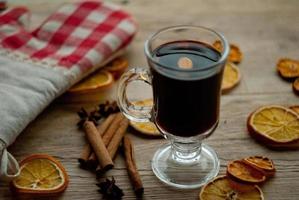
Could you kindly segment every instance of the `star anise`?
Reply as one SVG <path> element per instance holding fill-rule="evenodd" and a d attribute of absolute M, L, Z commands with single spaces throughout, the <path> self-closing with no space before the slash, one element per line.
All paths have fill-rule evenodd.
<path fill-rule="evenodd" d="M 83 108 L 81 108 L 77 113 L 80 118 L 79 122 L 77 124 L 78 127 L 81 128 L 83 127 L 83 124 L 87 121 L 91 121 L 96 125 L 98 125 L 98 121 L 103 117 L 96 111 L 93 111 L 89 113 Z"/>
<path fill-rule="evenodd" d="M 97 184 L 96 185 L 101 189 L 97 190 L 103 195 L 103 199 L 110 200 L 121 200 L 124 195 L 123 191 L 116 185 L 115 184 L 115 180 L 113 176 L 111 181 L 107 177 L 106 181 L 101 182 Z"/>
<path fill-rule="evenodd" d="M 77 123 L 77 127 L 82 128 L 84 123 L 87 121 L 93 121 L 96 126 L 98 125 L 98 121 L 104 117 L 105 118 L 109 116 L 110 114 L 114 113 L 119 112 L 119 109 L 116 102 L 115 101 L 111 102 L 107 101 L 105 103 L 101 104 L 99 104 L 98 108 L 93 111 L 92 111 L 89 113 L 83 108 L 80 109 L 77 113 L 80 118 L 79 122 Z"/>
<path fill-rule="evenodd" d="M 111 102 L 107 101 L 104 103 L 99 105 L 98 108 L 98 112 L 101 116 L 106 117 L 113 113 L 119 112 L 120 111 L 118 106 L 117 105 L 116 101 Z"/>

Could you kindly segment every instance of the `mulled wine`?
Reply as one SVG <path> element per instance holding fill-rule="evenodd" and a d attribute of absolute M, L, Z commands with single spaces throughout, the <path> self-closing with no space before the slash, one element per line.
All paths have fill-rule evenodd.
<path fill-rule="evenodd" d="M 157 63 L 149 62 L 152 76 L 152 81 L 154 101 L 154 116 L 156 124 L 163 133 L 170 133 L 177 136 L 188 137 L 206 133 L 217 124 L 219 116 L 220 96 L 223 68 L 222 66 L 211 67 L 221 58 L 221 54 L 211 46 L 202 42 L 192 41 L 176 41 L 161 45 L 154 50 L 152 54 Z M 157 65 L 166 66 L 169 68 L 159 71 Z M 195 75 L 199 70 L 202 76 Z"/>

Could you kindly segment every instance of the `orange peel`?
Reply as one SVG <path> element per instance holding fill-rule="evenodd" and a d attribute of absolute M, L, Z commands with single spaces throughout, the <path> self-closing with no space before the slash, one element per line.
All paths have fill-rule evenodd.
<path fill-rule="evenodd" d="M 274 164 L 272 160 L 266 157 L 262 156 L 249 156 L 251 157 L 244 158 L 243 161 L 247 164 L 257 169 L 262 171 L 266 176 L 266 177 L 270 177 L 274 176 L 276 170 L 274 166 Z"/>
<path fill-rule="evenodd" d="M 264 173 L 260 170 L 258 170 L 250 165 L 247 164 L 241 160 L 234 160 L 236 161 L 231 161 L 227 166 L 227 176 L 232 180 L 238 182 L 242 184 L 258 184 L 263 183 L 266 179 L 266 177 Z"/>
<path fill-rule="evenodd" d="M 221 88 L 222 93 L 226 93 L 228 92 L 234 88 L 238 85 L 241 79 L 241 74 L 238 68 L 232 63 L 227 62 L 225 65 L 222 83 Z"/>
<path fill-rule="evenodd" d="M 299 105 L 294 105 L 292 106 L 288 107 L 299 115 Z"/>
<path fill-rule="evenodd" d="M 248 185 L 247 188 L 249 190 L 241 192 L 231 187 L 230 179 L 225 176 L 220 176 L 211 181 L 204 186 L 202 188 L 199 194 L 199 200 L 236 200 L 234 199 L 243 200 L 264 200 L 263 192 L 262 191 L 259 186 L 255 185 Z"/>
<path fill-rule="evenodd" d="M 130 120 L 130 124 L 137 132 L 146 136 L 161 137 L 163 136 L 161 134 L 154 123 L 150 122 L 137 122 Z M 150 106 L 153 104 L 153 100 L 151 99 L 145 99 L 147 100 L 133 102 L 133 104 L 141 106 Z"/>
<path fill-rule="evenodd" d="M 107 65 L 105 67 L 106 70 L 112 74 L 116 81 L 122 74 L 123 74 L 128 67 L 128 60 L 124 58 L 120 57 L 118 58 L 117 58 L 112 61 Z"/>
<path fill-rule="evenodd" d="M 297 78 L 293 83 L 293 90 L 296 95 L 299 95 L 299 78 Z"/>
<path fill-rule="evenodd" d="M 299 61 L 287 58 L 283 58 L 279 60 L 277 64 L 277 69 L 279 73 L 283 78 L 288 79 L 292 79 L 298 77 L 299 77 Z"/>
<path fill-rule="evenodd" d="M 43 154 L 35 154 L 26 158 L 20 162 L 20 175 L 11 182 L 11 187 L 13 192 L 19 195 L 49 196 L 57 195 L 62 192 L 68 187 L 69 179 L 66 171 L 60 162 L 51 156 Z"/>
<path fill-rule="evenodd" d="M 241 62 L 243 58 L 243 55 L 240 49 L 237 45 L 233 44 L 230 44 L 230 51 L 228 57 L 228 61 L 233 63 L 237 64 Z M 213 43 L 213 45 L 216 49 L 217 50 L 221 52 L 223 49 L 223 47 L 221 41 L 217 40 Z"/>
<path fill-rule="evenodd" d="M 114 79 L 111 73 L 107 71 L 101 70 L 100 70 L 88 77 L 83 80 L 72 87 L 68 90 L 68 93 L 73 94 L 82 94 L 94 92 L 101 91 L 108 88 L 113 85 Z"/>
<path fill-rule="evenodd" d="M 288 149 L 299 148 L 299 115 L 294 111 L 288 108 L 282 106 L 276 105 L 270 105 L 268 106 L 264 106 L 259 108 L 255 111 L 248 117 L 247 124 L 248 131 L 250 135 L 258 141 L 268 146 L 273 148 Z"/>

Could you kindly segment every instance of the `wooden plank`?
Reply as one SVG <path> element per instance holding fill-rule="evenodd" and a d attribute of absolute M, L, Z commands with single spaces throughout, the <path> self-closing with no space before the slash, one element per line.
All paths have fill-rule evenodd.
<path fill-rule="evenodd" d="M 263 188 L 269 199 L 285 199 L 285 195 L 289 195 L 290 199 L 294 199 L 299 193 L 295 188 L 298 186 L 296 173 L 299 165 L 298 155 L 296 151 L 278 152 L 267 149 L 263 145 L 256 143 L 253 139 L 248 136 L 246 128 L 246 121 L 248 114 L 258 106 L 269 103 L 286 104 L 285 99 L 288 99 L 288 104 L 294 104 L 299 100 L 291 95 L 243 95 L 227 96 L 222 98 L 221 120 L 218 128 L 212 136 L 205 141 L 218 152 L 221 163 L 221 174 L 225 174 L 225 165 L 229 160 L 236 159 L 251 155 L 266 155 L 273 159 L 278 169 L 276 177 L 270 180 Z M 95 175 L 89 172 L 79 169 L 77 159 L 84 144 L 84 138 L 83 133 L 76 128 L 75 124 L 78 119 L 75 112 L 79 107 L 55 105 L 53 104 L 42 113 L 20 136 L 10 150 L 19 160 L 29 154 L 36 153 L 47 153 L 55 156 L 61 160 L 69 173 L 71 180 L 69 188 L 63 195 L 64 199 L 78 199 L 83 197 L 87 199 L 94 199 L 98 197 L 97 191 Z M 131 138 L 134 140 L 137 164 L 146 190 L 145 199 L 183 199 L 188 195 L 191 199 L 195 199 L 199 190 L 174 192 L 175 190 L 160 183 L 153 174 L 150 167 L 150 161 L 156 149 L 165 142 L 163 139 L 146 139 L 129 133 Z M 115 168 L 106 175 L 109 177 L 113 175 L 124 190 L 126 195 L 126 199 L 134 199 L 124 165 L 123 158 L 118 156 L 115 163 Z M 0 195 L 2 198 L 11 196 L 6 187 L 0 187 Z"/>

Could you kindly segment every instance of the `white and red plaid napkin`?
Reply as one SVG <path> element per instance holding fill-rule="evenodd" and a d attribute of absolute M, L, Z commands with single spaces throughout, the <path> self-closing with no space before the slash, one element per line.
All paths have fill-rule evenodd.
<path fill-rule="evenodd" d="M 8 178 L 12 178 L 18 175 L 18 166 L 16 160 L 6 151 L 6 147 L 12 144 L 21 131 L 54 99 L 82 78 L 100 67 L 123 51 L 131 41 L 136 31 L 136 24 L 130 15 L 118 7 L 112 4 L 103 3 L 99 1 L 83 1 L 85 2 L 71 3 L 63 5 L 37 28 L 30 32 L 27 27 L 30 14 L 27 8 L 23 7 L 19 7 L 8 10 L 0 14 L 0 134 L 0 176 Z"/>

